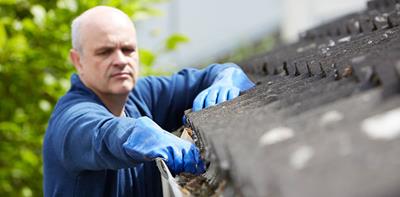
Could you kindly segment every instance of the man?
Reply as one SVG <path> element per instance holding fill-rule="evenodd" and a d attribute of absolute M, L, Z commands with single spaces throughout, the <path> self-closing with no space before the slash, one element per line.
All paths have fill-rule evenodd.
<path fill-rule="evenodd" d="M 220 103 L 238 96 L 241 91 L 255 86 L 235 64 L 218 64 L 212 65 L 203 70 L 185 69 L 170 77 L 150 77 L 138 79 L 138 51 L 135 28 L 128 16 L 118 9 L 104 6 L 99 6 L 88 10 L 75 19 L 72 24 L 72 40 L 73 48 L 70 52 L 70 58 L 77 71 L 71 78 L 71 89 L 58 102 L 51 116 L 44 141 L 44 196 L 161 196 L 160 176 L 154 161 L 157 157 L 164 159 L 170 170 L 175 174 L 182 172 L 197 174 L 203 173 L 205 169 L 198 150 L 194 145 L 167 132 L 176 129 L 182 125 L 181 120 L 184 110 L 193 107 L 194 111 Z"/>

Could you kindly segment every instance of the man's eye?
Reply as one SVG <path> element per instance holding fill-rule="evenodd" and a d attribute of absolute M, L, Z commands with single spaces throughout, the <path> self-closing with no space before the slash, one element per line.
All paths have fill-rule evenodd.
<path fill-rule="evenodd" d="M 112 53 L 112 50 L 110 49 L 105 49 L 107 50 L 102 50 L 96 53 L 96 54 L 100 56 L 104 56 L 108 55 Z"/>
<path fill-rule="evenodd" d="M 123 53 L 128 55 L 134 52 L 135 52 L 135 48 L 123 48 L 122 51 Z"/>

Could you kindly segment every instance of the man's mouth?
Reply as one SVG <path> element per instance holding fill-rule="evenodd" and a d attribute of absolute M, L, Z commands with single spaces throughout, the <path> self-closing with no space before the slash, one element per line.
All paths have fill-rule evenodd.
<path fill-rule="evenodd" d="M 110 76 L 112 77 L 132 77 L 132 73 L 130 72 L 117 72 L 119 73 L 115 73 Z"/>

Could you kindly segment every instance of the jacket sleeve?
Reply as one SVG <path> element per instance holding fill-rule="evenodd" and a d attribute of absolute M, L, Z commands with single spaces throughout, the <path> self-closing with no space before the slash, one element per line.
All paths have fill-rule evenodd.
<path fill-rule="evenodd" d="M 88 170 L 115 169 L 132 167 L 136 164 L 134 160 L 129 157 L 123 147 L 123 143 L 127 141 L 128 138 L 134 129 L 136 120 L 132 118 L 122 117 L 115 117 L 103 106 L 94 102 L 78 102 L 65 108 L 61 111 L 56 111 L 49 123 L 48 129 L 46 133 L 47 147 L 53 149 L 54 155 L 66 169 L 71 171 Z"/>
<path fill-rule="evenodd" d="M 143 99 L 150 111 L 153 120 L 163 128 L 170 131 L 179 128 L 182 124 L 182 119 L 184 111 L 191 108 L 194 99 L 201 91 L 212 85 L 217 75 L 223 70 L 230 67 L 240 68 L 237 65 L 230 63 L 224 64 L 213 64 L 201 70 L 192 68 L 184 69 L 177 73 L 169 77 L 147 77 L 140 80 L 134 90 L 135 98 L 139 98 Z"/>

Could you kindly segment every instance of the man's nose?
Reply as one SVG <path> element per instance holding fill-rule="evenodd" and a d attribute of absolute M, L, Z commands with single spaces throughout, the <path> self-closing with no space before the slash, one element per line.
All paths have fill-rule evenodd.
<path fill-rule="evenodd" d="M 113 61 L 114 65 L 119 66 L 125 66 L 128 62 L 128 60 L 124 53 L 120 50 L 116 50 L 116 52 L 114 56 Z"/>

